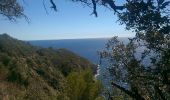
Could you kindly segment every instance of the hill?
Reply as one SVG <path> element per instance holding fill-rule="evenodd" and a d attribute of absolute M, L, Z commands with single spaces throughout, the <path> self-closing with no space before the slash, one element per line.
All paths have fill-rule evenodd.
<path fill-rule="evenodd" d="M 25 99 L 36 100 L 51 100 L 55 99 L 60 100 L 71 100 L 73 99 L 69 99 L 68 90 L 70 83 L 68 83 L 68 78 L 70 74 L 75 73 L 80 73 L 76 76 L 82 76 L 79 74 L 84 73 L 85 70 L 90 69 L 95 70 L 96 66 L 91 63 L 87 60 L 67 50 L 63 49 L 44 48 L 38 47 L 33 46 L 26 42 L 25 42 L 12 38 L 6 34 L 2 34 L 1 36 L 0 34 L 0 99 L 9 100 L 21 100 Z M 90 83 L 96 83 L 93 79 Z M 69 78 L 69 82 L 72 82 L 73 79 L 70 81 L 71 78 Z"/>

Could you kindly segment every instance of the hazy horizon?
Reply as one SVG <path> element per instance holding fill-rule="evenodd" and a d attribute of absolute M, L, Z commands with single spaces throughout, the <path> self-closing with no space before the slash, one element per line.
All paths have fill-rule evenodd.
<path fill-rule="evenodd" d="M 93 15 L 89 15 L 92 13 L 92 9 L 88 7 L 84 7 L 84 6 L 80 4 L 80 5 L 75 3 L 64 0 L 57 0 L 57 6 L 58 10 L 59 11 L 55 12 L 49 7 L 52 5 L 50 5 L 47 0 L 46 6 L 48 11 L 47 15 L 46 12 L 43 8 L 42 0 L 32 0 L 26 1 L 25 0 L 26 4 L 21 0 L 20 1 L 20 2 L 24 7 L 25 11 L 24 12 L 30 20 L 30 23 L 27 23 L 23 18 L 19 19 L 17 19 L 17 22 L 11 22 L 8 20 L 4 20 L 3 17 L 0 21 L 1 25 L 0 26 L 0 34 L 4 33 L 8 33 L 11 36 L 20 40 L 34 40 L 63 39 L 67 39 L 88 38 L 101 38 L 117 36 L 122 37 L 131 37 L 135 34 L 130 31 L 126 31 L 124 25 L 119 25 L 119 22 L 117 22 L 118 18 L 117 17 L 112 11 L 107 9 L 103 7 L 97 7 L 98 14 L 98 18 Z M 120 4 L 124 1 L 118 1 L 119 5 Z"/>
<path fill-rule="evenodd" d="M 113 37 L 94 37 L 82 38 L 84 37 L 80 38 L 73 38 L 75 37 L 71 38 L 67 38 L 55 39 L 37 39 L 23 40 L 18 38 L 14 36 L 9 35 L 11 34 L 5 33 L 0 33 L 0 35 L 5 34 L 6 34 L 13 38 L 24 41 L 51 41 L 55 40 L 53 41 L 58 40 L 79 40 L 83 39 L 81 40 L 86 39 L 108 39 Z M 120 38 L 131 38 L 129 37 L 117 37 Z"/>

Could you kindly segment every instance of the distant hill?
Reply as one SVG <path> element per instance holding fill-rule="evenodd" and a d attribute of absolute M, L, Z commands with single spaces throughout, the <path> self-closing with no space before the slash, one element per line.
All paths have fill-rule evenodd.
<path fill-rule="evenodd" d="M 96 66 L 91 63 L 87 60 L 65 49 L 64 49 L 42 48 L 33 46 L 26 42 L 25 42 L 12 38 L 6 34 L 2 34 L 1 36 L 0 34 L 0 99 L 8 100 L 21 100 L 25 99 L 36 100 L 51 100 L 55 99 L 56 100 L 57 97 L 62 96 L 64 91 L 62 91 L 68 87 L 66 87 L 67 81 L 66 83 L 66 78 L 70 73 L 75 72 L 81 72 L 86 69 L 92 69 L 95 73 L 96 67 Z"/>

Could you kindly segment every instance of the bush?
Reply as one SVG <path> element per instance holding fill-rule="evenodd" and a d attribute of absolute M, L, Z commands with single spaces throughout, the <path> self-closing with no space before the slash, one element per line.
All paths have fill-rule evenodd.
<path fill-rule="evenodd" d="M 26 79 L 21 76 L 21 74 L 15 71 L 13 71 L 10 73 L 9 74 L 7 78 L 8 81 L 11 82 L 16 82 L 21 85 L 28 86 L 29 82 L 28 83 L 28 78 L 26 78 Z"/>
<path fill-rule="evenodd" d="M 67 94 L 70 99 L 71 100 L 94 100 L 99 97 L 99 95 L 102 89 L 101 84 L 99 81 L 95 80 L 94 79 L 92 72 L 93 71 L 87 70 L 84 71 L 80 73 L 76 72 L 74 72 L 70 73 L 67 78 L 67 85 L 68 89 L 67 90 Z"/>

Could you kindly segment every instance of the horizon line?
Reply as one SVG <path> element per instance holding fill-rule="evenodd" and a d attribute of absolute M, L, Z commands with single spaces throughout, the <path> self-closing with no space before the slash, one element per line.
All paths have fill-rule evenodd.
<path fill-rule="evenodd" d="M 57 38 L 51 39 L 53 38 L 49 39 L 51 38 L 47 39 L 49 38 L 45 39 L 23 39 L 10 35 L 12 34 L 4 33 L 0 33 L 0 35 L 6 34 L 15 39 L 23 41 L 41 41 L 45 40 L 49 41 L 52 40 L 50 41 L 55 40 L 73 40 L 86 39 L 108 39 L 114 37 L 116 36 L 111 36 L 99 37 L 86 37 L 72 38 Z M 119 38 L 131 38 L 135 36 L 133 36 L 117 36 Z"/>
<path fill-rule="evenodd" d="M 22 39 L 18 39 L 23 41 L 53 41 L 53 40 L 79 40 L 79 39 L 108 39 L 113 37 L 89 37 L 90 38 L 30 39 L 30 40 L 22 40 Z M 131 38 L 132 36 L 129 36 L 130 37 L 118 36 L 118 38 Z M 113 36 L 114 37 L 114 36 Z"/>

